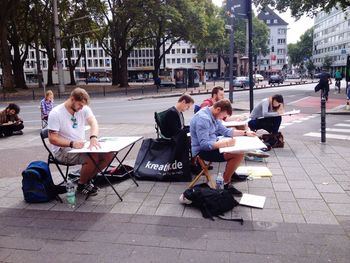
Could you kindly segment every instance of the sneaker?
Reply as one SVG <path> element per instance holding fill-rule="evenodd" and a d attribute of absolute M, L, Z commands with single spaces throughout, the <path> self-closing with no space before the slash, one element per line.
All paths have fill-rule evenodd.
<path fill-rule="evenodd" d="M 263 162 L 263 158 L 262 157 L 252 156 L 245 156 L 245 160 L 259 162 Z"/>
<path fill-rule="evenodd" d="M 82 194 L 84 195 L 95 196 L 97 195 L 98 189 L 99 188 L 95 187 L 92 183 L 83 184 L 80 184 L 78 183 L 77 191 Z"/>
<path fill-rule="evenodd" d="M 260 150 L 256 150 L 254 151 L 250 151 L 246 153 L 246 156 L 254 156 L 262 158 L 266 158 L 270 156 L 270 154 L 265 152 L 266 151 Z"/>
<path fill-rule="evenodd" d="M 247 180 L 248 176 L 246 175 L 240 175 L 235 172 L 232 176 L 231 178 L 231 182 L 242 182 Z"/>
<path fill-rule="evenodd" d="M 233 195 L 240 197 L 242 196 L 242 192 L 241 192 L 232 185 L 232 183 L 226 183 L 228 184 L 224 184 L 224 189 L 227 190 Z"/>

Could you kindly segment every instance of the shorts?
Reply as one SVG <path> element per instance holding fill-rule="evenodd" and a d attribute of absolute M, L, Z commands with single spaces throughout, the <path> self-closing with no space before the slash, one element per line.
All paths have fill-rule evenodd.
<path fill-rule="evenodd" d="M 87 155 L 83 153 L 67 153 L 72 149 L 67 147 L 68 148 L 60 148 L 58 152 L 54 154 L 55 158 L 59 161 L 63 163 L 66 163 L 72 165 L 77 165 L 86 163 L 86 161 Z"/>
<path fill-rule="evenodd" d="M 219 149 L 215 149 L 217 150 L 205 151 L 200 151 L 198 155 L 204 160 L 214 162 L 225 162 L 224 154 L 219 152 Z"/>

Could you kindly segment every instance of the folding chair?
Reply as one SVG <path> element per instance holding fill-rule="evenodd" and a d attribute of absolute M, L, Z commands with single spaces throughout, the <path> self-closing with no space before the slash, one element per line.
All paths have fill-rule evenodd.
<path fill-rule="evenodd" d="M 189 185 L 189 188 L 192 188 L 196 183 L 202 176 L 205 176 L 207 182 L 211 188 L 215 188 L 215 183 L 212 177 L 209 173 L 209 167 L 211 164 L 211 162 L 207 162 L 198 156 L 195 156 L 196 160 L 199 164 L 201 168 L 202 169 L 198 175 L 196 175 Z"/>
<path fill-rule="evenodd" d="M 48 140 L 48 129 L 42 129 L 40 133 L 40 136 L 42 141 L 45 148 L 48 152 L 48 165 L 52 164 L 56 164 L 55 165 L 60 173 L 64 181 L 61 183 L 66 182 L 67 182 L 68 172 L 69 174 L 69 167 L 74 165 L 62 162 L 56 159 L 45 141 Z M 64 174 L 60 166 L 66 166 L 66 170 Z"/>
<path fill-rule="evenodd" d="M 164 129 L 163 122 L 167 112 L 167 110 L 160 112 L 154 112 L 155 126 L 156 131 L 157 135 L 157 138 L 168 139 L 172 139 L 163 135 L 162 130 L 164 131 Z"/>

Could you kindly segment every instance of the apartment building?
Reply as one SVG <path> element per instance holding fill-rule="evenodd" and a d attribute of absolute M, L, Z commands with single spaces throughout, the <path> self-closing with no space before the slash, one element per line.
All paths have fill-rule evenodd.
<path fill-rule="evenodd" d="M 272 74 L 280 72 L 285 64 L 287 63 L 287 31 L 288 23 L 281 18 L 270 8 L 267 7 L 259 13 L 257 17 L 267 25 L 269 29 L 269 42 L 268 44 L 270 52 L 265 56 L 260 54 L 257 58 L 257 62 L 258 70 L 263 73 L 268 74 Z"/>
<path fill-rule="evenodd" d="M 344 73 L 346 65 L 346 59 L 350 52 L 350 7 L 348 7 L 345 12 L 340 9 L 333 8 L 329 13 L 323 11 L 318 13 L 314 20 L 313 52 L 313 62 L 318 69 L 323 69 L 325 58 L 330 57 L 332 61 L 331 72 L 333 73 L 337 69 L 341 69 Z"/>

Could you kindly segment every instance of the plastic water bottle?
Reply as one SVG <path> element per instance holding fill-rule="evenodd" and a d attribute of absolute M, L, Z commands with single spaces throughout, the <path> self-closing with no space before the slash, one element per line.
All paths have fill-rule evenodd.
<path fill-rule="evenodd" d="M 76 191 L 74 183 L 70 180 L 68 180 L 66 184 L 66 188 L 67 192 L 66 194 L 68 206 L 71 208 L 75 208 L 76 204 Z"/>
<path fill-rule="evenodd" d="M 218 173 L 218 174 L 216 178 L 216 189 L 224 189 L 224 179 L 222 173 Z"/>

